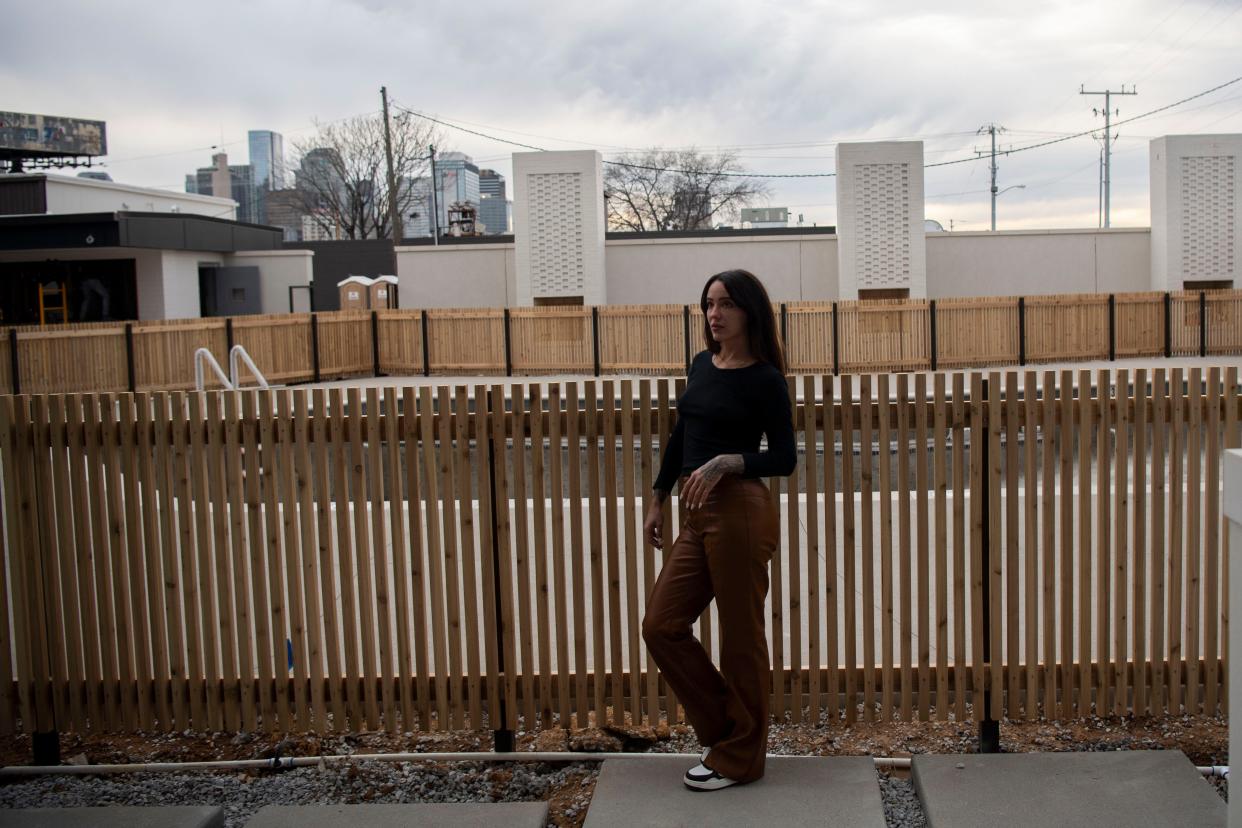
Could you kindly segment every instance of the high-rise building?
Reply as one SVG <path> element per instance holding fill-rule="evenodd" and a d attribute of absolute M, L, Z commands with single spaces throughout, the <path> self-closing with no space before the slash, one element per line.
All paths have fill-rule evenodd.
<path fill-rule="evenodd" d="M 426 176 L 416 178 L 403 180 L 403 187 L 401 204 L 404 212 L 403 219 L 403 235 L 408 238 L 432 236 L 432 204 L 430 178 Z"/>
<path fill-rule="evenodd" d="M 479 173 L 480 200 L 479 207 L 479 220 L 484 226 L 484 232 L 488 235 L 506 234 L 510 232 L 512 203 L 506 199 L 506 183 L 503 176 L 491 169 L 481 169 Z"/>
<path fill-rule="evenodd" d="M 466 154 L 458 152 L 447 152 L 435 159 L 435 171 L 437 182 L 437 189 L 439 224 L 442 233 L 448 226 L 448 208 L 457 203 L 468 203 L 477 208 L 480 204 L 480 178 L 479 169 Z"/>
<path fill-rule="evenodd" d="M 248 133 L 250 172 L 256 207 L 256 220 L 268 224 L 267 193 L 285 189 L 285 165 L 283 149 L 283 137 L 278 133 L 267 130 L 252 130 Z"/>
<path fill-rule="evenodd" d="M 212 156 L 213 166 L 198 169 L 193 177 L 186 175 L 186 186 L 187 192 L 232 199 L 238 203 L 237 218 L 239 222 L 257 223 L 261 222 L 250 165 L 228 165 L 227 153 L 221 152 Z"/>

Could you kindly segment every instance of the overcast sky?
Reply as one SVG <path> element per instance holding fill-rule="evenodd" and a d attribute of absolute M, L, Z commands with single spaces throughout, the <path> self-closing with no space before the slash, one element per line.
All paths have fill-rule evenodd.
<path fill-rule="evenodd" d="M 282 131 L 288 144 L 313 134 L 312 123 L 379 111 L 379 86 L 386 85 L 397 103 L 479 131 L 549 149 L 599 148 L 606 159 L 625 150 L 655 146 L 733 149 L 752 173 L 832 173 L 836 141 L 922 139 L 926 163 L 972 157 L 987 141 L 975 131 L 990 121 L 1006 127 L 1000 146 L 1016 148 L 1100 126 L 1103 98 L 1079 96 L 1078 90 L 1137 89 L 1138 95 L 1113 99 L 1124 120 L 1242 77 L 1242 0 L 1047 2 L 958 2 L 950 10 L 925 2 L 733 2 L 521 3 L 488 1 L 436 4 L 373 0 L 272 0 L 43 2 L 9 6 L 0 25 L 0 109 L 106 120 L 109 171 L 117 181 L 181 190 L 186 172 L 208 164 L 212 145 L 223 143 L 233 164 L 247 161 L 247 129 Z M 1000 196 L 998 227 L 1003 228 L 1096 227 L 1099 143 L 1088 136 L 999 158 L 999 186 L 1026 185 Z M 1148 226 L 1148 141 L 1165 134 L 1242 132 L 1242 82 L 1120 128 L 1113 157 L 1112 225 Z M 983 161 L 926 170 L 927 216 L 960 230 L 988 229 L 988 165 Z M 772 179 L 770 206 L 787 206 L 809 224 L 835 223 L 834 180 Z M 511 146 L 448 129 L 443 144 L 509 176 Z"/>

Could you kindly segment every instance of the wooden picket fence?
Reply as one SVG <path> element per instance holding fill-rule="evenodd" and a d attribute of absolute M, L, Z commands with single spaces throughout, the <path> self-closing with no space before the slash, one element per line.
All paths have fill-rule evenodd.
<path fill-rule="evenodd" d="M 286 384 L 366 376 L 619 374 L 670 376 L 684 373 L 693 354 L 702 349 L 702 313 L 697 307 L 678 305 L 626 305 L 620 306 L 351 311 L 145 322 L 11 328 L 0 332 L 0 389 L 21 393 L 123 392 L 193 389 L 193 351 L 206 346 L 222 365 L 234 343 L 244 345 L 269 381 Z M 796 374 L 920 371 L 1139 357 L 1242 354 L 1242 290 L 1200 293 L 1075 294 L 1055 296 L 958 299 L 782 303 L 775 310 L 788 355 L 789 371 Z"/>
<path fill-rule="evenodd" d="M 4 568 L 0 574 L 0 730 L 413 730 L 536 727 L 682 716 L 640 641 L 641 617 L 663 554 L 642 541 L 641 518 L 683 381 L 627 380 L 498 386 L 3 397 L 0 404 Z M 774 716 L 882 719 L 1065 718 L 1087 714 L 1218 713 L 1226 692 L 1228 548 L 1220 511 L 1221 449 L 1240 445 L 1238 373 L 1204 371 L 1035 372 L 790 377 L 795 426 L 803 451 L 793 476 L 768 481 L 786 540 L 771 566 L 769 630 Z M 719 645 L 714 609 L 698 625 L 710 651 Z M 673 498 L 666 517 L 675 532 L 680 506 Z"/>

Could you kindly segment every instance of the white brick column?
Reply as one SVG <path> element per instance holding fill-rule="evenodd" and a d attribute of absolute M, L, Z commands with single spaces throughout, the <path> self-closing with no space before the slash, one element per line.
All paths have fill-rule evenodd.
<path fill-rule="evenodd" d="M 840 143 L 836 148 L 839 292 L 841 299 L 858 299 L 860 289 L 907 289 L 911 298 L 926 298 L 926 262 L 924 216 L 923 142 Z"/>
<path fill-rule="evenodd" d="M 605 219 L 601 153 L 594 151 L 559 151 L 513 154 L 513 222 L 515 239 L 517 304 L 531 306 L 537 298 L 581 297 L 585 305 L 606 304 L 604 247 Z"/>
<path fill-rule="evenodd" d="M 1233 288 L 1242 288 L 1242 189 L 1242 134 L 1163 136 L 1150 143 L 1151 255 L 1151 285 L 1153 290 L 1168 291 L 1184 290 L 1186 281 L 1233 281 Z"/>

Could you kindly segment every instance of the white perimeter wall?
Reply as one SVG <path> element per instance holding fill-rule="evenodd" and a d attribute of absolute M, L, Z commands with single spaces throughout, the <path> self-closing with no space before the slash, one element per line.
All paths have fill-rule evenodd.
<path fill-rule="evenodd" d="M 265 314 L 290 313 L 289 286 L 309 286 L 313 277 L 313 250 L 269 250 L 264 251 L 240 251 L 226 256 L 225 266 L 255 266 L 260 268 L 260 293 L 261 311 Z"/>
<path fill-rule="evenodd" d="M 516 280 L 516 252 L 514 243 L 505 244 L 433 245 L 396 248 L 400 306 L 404 308 L 493 307 L 517 305 Z"/>
<path fill-rule="evenodd" d="M 927 296 L 932 297 L 1128 292 L 1149 291 L 1151 265 L 1149 228 L 1125 229 L 927 233 Z M 773 301 L 828 301 L 840 298 L 836 235 L 802 235 L 711 238 L 616 240 L 606 242 L 607 294 L 610 304 L 696 304 L 705 280 L 715 272 L 738 267 L 751 270 L 763 280 Z M 401 307 L 496 307 L 515 304 L 514 244 L 397 248 Z"/>

